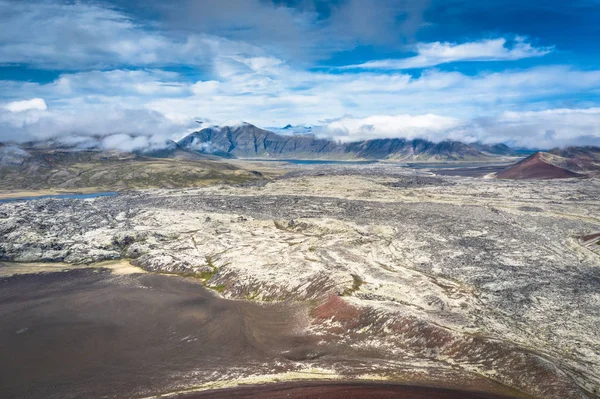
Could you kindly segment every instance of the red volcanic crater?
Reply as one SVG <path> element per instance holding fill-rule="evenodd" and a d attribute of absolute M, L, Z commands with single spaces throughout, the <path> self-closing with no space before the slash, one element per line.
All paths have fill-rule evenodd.
<path fill-rule="evenodd" d="M 497 177 L 501 179 L 553 179 L 564 178 L 585 177 L 582 174 L 576 173 L 562 167 L 554 165 L 547 159 L 543 156 L 541 152 L 538 152 L 525 159 L 497 173 Z"/>

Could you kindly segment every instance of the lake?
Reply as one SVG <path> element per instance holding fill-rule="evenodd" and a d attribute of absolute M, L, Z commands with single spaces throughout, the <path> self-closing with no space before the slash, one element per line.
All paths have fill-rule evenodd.
<path fill-rule="evenodd" d="M 458 162 L 438 162 L 416 163 L 408 163 L 404 164 L 407 168 L 418 169 L 471 169 L 485 167 L 505 167 L 513 164 L 518 161 L 504 162 Z"/>
<path fill-rule="evenodd" d="M 10 198 L 0 199 L 0 203 L 5 203 L 9 202 L 22 201 L 36 200 L 43 199 L 87 199 L 99 197 L 111 197 L 119 194 L 116 192 L 100 192 L 96 193 L 80 194 L 75 193 L 63 194 L 48 195 L 34 196 L 30 196 Z"/>
<path fill-rule="evenodd" d="M 375 160 L 361 161 L 354 161 L 332 160 L 312 160 L 290 159 L 245 159 L 249 161 L 272 162 L 282 162 L 300 165 L 333 165 L 337 164 L 344 165 L 354 165 L 373 164 L 379 162 Z"/>

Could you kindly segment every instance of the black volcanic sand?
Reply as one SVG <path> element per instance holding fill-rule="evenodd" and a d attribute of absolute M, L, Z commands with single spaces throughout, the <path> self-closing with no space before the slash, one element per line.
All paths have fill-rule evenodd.
<path fill-rule="evenodd" d="M 0 398 L 60 398 L 139 397 L 181 388 L 177 383 L 193 381 L 193 371 L 202 381 L 214 373 L 225 373 L 233 369 L 255 371 L 285 349 L 303 352 L 308 343 L 305 338 L 294 336 L 294 309 L 289 306 L 261 306 L 246 302 L 221 299 L 195 281 L 173 276 L 147 275 L 111 276 L 108 271 L 76 270 L 70 272 L 17 276 L 0 279 Z"/>
<path fill-rule="evenodd" d="M 294 382 L 268 385 L 261 385 L 208 391 L 185 396 L 177 396 L 176 399 L 226 399 L 230 398 L 245 399 L 278 399 L 282 398 L 289 399 L 508 399 L 508 397 L 482 393 L 460 391 L 436 388 L 408 386 L 395 384 L 371 383 L 308 382 Z"/>
<path fill-rule="evenodd" d="M 506 169 L 511 165 L 493 165 L 489 166 L 477 167 L 453 168 L 433 169 L 429 170 L 436 175 L 447 176 L 477 177 L 482 177 L 488 174 L 492 173 L 496 173 Z"/>
<path fill-rule="evenodd" d="M 315 339 L 294 333 L 303 310 L 296 305 L 282 304 L 268 306 L 219 298 L 193 279 L 171 276 L 143 274 L 114 276 L 107 270 L 80 269 L 66 272 L 16 276 L 0 279 L 0 399 L 49 398 L 137 398 L 177 391 L 215 380 L 224 375 L 237 376 L 285 371 L 292 366 L 292 362 L 327 357 L 333 362 L 342 357 L 346 363 L 361 356 L 347 351 L 342 353 L 331 347 L 318 346 Z M 309 383 L 305 382 L 209 391 L 193 394 L 190 398 L 499 398 L 454 391 L 385 385 Z"/>

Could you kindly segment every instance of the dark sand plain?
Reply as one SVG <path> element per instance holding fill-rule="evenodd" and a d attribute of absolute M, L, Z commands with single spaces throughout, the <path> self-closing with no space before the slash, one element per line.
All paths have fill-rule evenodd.
<path fill-rule="evenodd" d="M 429 170 L 436 175 L 443 176 L 450 176 L 473 177 L 483 177 L 489 174 L 493 173 L 497 173 L 502 171 L 506 169 L 509 165 L 488 165 L 490 166 L 467 167 L 447 168 L 433 169 Z"/>
<path fill-rule="evenodd" d="M 112 276 L 109 271 L 75 270 L 69 272 L 14 276 L 0 280 L 0 389 L 0 398 L 120 398 L 141 397 L 177 389 L 182 379 L 209 374 L 226 374 L 232 369 L 261 370 L 262 364 L 270 362 L 275 354 L 287 349 L 301 348 L 308 344 L 306 338 L 295 336 L 293 330 L 295 309 L 288 306 L 262 306 L 246 302 L 221 299 L 195 281 L 174 276 L 141 275 Z"/>
<path fill-rule="evenodd" d="M 268 305 L 222 299 L 191 278 L 146 274 L 114 275 L 105 269 L 79 269 L 63 272 L 21 275 L 0 279 L 0 397 L 5 399 L 46 398 L 140 398 L 180 391 L 199 383 L 229 375 L 239 376 L 286 371 L 294 361 L 308 360 L 312 356 L 351 357 L 352 353 L 342 354 L 318 346 L 316 339 L 302 334 L 298 328 L 305 321 L 306 309 L 299 305 L 284 304 Z M 488 394 L 374 383 L 289 382 L 291 383 L 221 389 L 188 394 L 180 398 L 386 398 L 501 398 Z"/>

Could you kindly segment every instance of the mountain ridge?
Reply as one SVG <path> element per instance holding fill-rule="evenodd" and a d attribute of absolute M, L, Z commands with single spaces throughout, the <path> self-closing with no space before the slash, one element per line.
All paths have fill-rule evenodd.
<path fill-rule="evenodd" d="M 421 162 L 438 161 L 479 161 L 492 160 L 498 156 L 515 155 L 505 144 L 488 145 L 479 144 L 479 147 L 490 150 L 485 152 L 471 145 L 457 141 L 446 140 L 437 143 L 423 139 L 383 138 L 344 143 L 328 139 L 318 138 L 313 134 L 293 135 L 283 135 L 246 123 L 238 126 L 210 127 L 189 134 L 177 143 L 183 148 L 201 153 L 240 158 L 270 158 L 341 159 L 361 159 Z"/>

